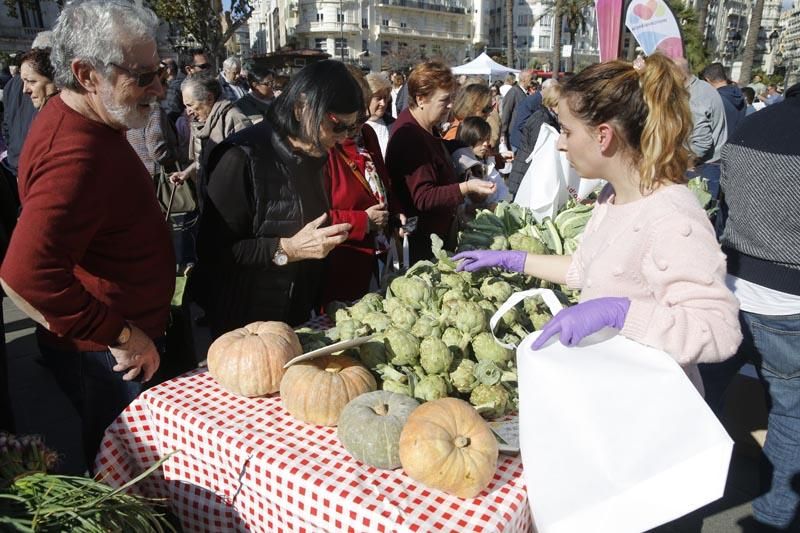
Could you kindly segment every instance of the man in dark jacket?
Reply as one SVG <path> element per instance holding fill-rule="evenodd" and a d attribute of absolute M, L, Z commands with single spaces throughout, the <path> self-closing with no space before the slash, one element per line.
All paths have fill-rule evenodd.
<path fill-rule="evenodd" d="M 734 133 L 747 113 L 747 103 L 740 89 L 734 84 L 728 80 L 723 65 L 719 62 L 708 65 L 701 74 L 701 77 L 716 89 L 720 95 L 725 109 L 728 138 Z"/>
<path fill-rule="evenodd" d="M 528 120 L 542 105 L 542 95 L 537 81 L 531 81 L 528 90 L 528 94 L 518 105 L 516 111 L 513 115 L 513 124 L 509 130 L 510 142 L 511 146 L 518 149 L 521 145 L 524 126 Z"/>
<path fill-rule="evenodd" d="M 508 91 L 502 102 L 501 123 L 501 142 L 505 141 L 508 148 L 511 149 L 517 148 L 511 144 L 510 132 L 515 119 L 515 114 L 519 103 L 527 96 L 529 87 L 533 74 L 529 71 L 524 71 L 519 76 L 519 82 Z"/>
<path fill-rule="evenodd" d="M 748 362 L 753 364 L 766 393 L 769 411 L 767 433 L 761 464 L 761 490 L 752 505 L 754 519 L 768 531 L 798 531 L 800 502 L 796 484 L 800 478 L 800 337 L 800 211 L 796 200 L 797 178 L 800 172 L 800 83 L 787 90 L 785 101 L 749 115 L 723 148 L 721 184 L 729 210 L 728 221 L 721 239 L 723 250 L 727 254 L 728 283 L 739 301 L 743 341 L 736 355 L 725 362 L 701 366 L 707 401 L 718 413 L 722 410 L 725 390 L 732 377 Z"/>
<path fill-rule="evenodd" d="M 35 109 L 29 96 L 23 93 L 23 82 L 18 72 L 5 86 L 3 93 L 4 109 L 2 127 L 2 133 L 7 145 L 7 156 L 2 161 L 4 169 L 16 178 L 18 167 L 18 161 L 26 135 L 36 113 Z"/>

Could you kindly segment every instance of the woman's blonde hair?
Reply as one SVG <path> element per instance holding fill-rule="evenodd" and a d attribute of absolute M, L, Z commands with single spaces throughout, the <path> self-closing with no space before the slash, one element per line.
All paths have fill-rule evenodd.
<path fill-rule="evenodd" d="M 657 52 L 650 56 L 637 69 L 630 63 L 619 60 L 592 65 L 565 82 L 562 87 L 562 95 L 574 115 L 591 127 L 606 123 L 610 124 L 626 146 L 640 174 L 640 189 L 644 192 L 651 190 L 661 182 L 685 183 L 685 173 L 688 167 L 689 155 L 687 140 L 692 128 L 692 118 L 689 106 L 689 96 L 684 84 L 684 77 L 672 60 Z"/>
<path fill-rule="evenodd" d="M 373 95 L 380 92 L 388 90 L 390 91 L 392 87 L 391 83 L 384 75 L 377 73 L 370 73 L 366 75 L 366 80 L 370 88 Z"/>
<path fill-rule="evenodd" d="M 492 96 L 488 86 L 484 83 L 474 83 L 462 87 L 457 94 L 452 108 L 453 116 L 460 121 L 469 116 L 484 116 L 483 110 L 491 104 Z"/>
<path fill-rule="evenodd" d="M 562 90 L 561 86 L 557 82 L 551 85 L 548 85 L 542 89 L 542 106 L 549 108 L 556 108 L 561 98 Z"/>

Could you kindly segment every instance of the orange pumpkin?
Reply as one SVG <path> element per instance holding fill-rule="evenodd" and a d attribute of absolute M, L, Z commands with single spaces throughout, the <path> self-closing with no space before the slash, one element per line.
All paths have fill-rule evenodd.
<path fill-rule="evenodd" d="M 473 498 L 486 488 L 494 475 L 498 454 L 498 444 L 487 423 L 469 403 L 455 398 L 445 398 L 425 403 L 411 412 L 400 436 L 399 449 L 400 461 L 406 474 L 427 486 L 464 498 Z"/>
<path fill-rule="evenodd" d="M 207 358 L 209 372 L 224 388 L 232 393 L 248 397 L 256 397 L 277 392 L 284 373 L 283 364 L 302 353 L 302 347 L 297 336 L 291 327 L 281 322 L 255 322 L 224 334 L 215 340 L 209 348 Z"/>
<path fill-rule="evenodd" d="M 295 364 L 288 368 L 280 384 L 280 394 L 284 406 L 292 416 L 305 422 L 326 426 L 336 426 L 342 411 L 349 401 L 360 395 L 377 389 L 377 384 L 370 371 L 353 358 L 340 355 L 328 355 Z"/>

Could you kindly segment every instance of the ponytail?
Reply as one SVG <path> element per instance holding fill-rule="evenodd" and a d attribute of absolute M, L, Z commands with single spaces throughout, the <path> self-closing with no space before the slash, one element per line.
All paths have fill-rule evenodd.
<path fill-rule="evenodd" d="M 644 192 L 651 190 L 661 182 L 684 183 L 689 159 L 687 141 L 692 125 L 688 94 L 683 85 L 683 76 L 671 60 L 657 52 L 645 60 L 638 60 L 636 68 L 630 63 L 618 60 L 592 65 L 571 78 L 563 85 L 562 94 L 574 115 L 591 127 L 606 123 L 610 124 L 626 147 L 627 152 L 638 169 L 641 178 L 640 189 Z"/>

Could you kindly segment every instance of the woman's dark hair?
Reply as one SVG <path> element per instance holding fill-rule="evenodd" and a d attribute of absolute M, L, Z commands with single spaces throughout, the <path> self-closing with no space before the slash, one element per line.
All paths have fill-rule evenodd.
<path fill-rule="evenodd" d="M 50 60 L 50 56 L 51 48 L 47 47 L 48 48 L 34 48 L 23 54 L 20 60 L 20 65 L 27 62 L 36 73 L 43 76 L 52 81 L 54 78 L 54 70 Z"/>
<path fill-rule="evenodd" d="M 457 134 L 457 139 L 470 147 L 472 147 L 491 137 L 491 125 L 484 119 L 477 116 L 469 116 L 464 119 L 459 126 Z"/>
<path fill-rule="evenodd" d="M 275 76 L 275 72 L 271 69 L 261 66 L 253 66 L 248 69 L 247 74 L 248 83 L 252 85 L 260 83 L 267 78 L 272 78 L 274 83 Z"/>
<path fill-rule="evenodd" d="M 361 112 L 366 109 L 361 88 L 343 63 L 333 60 L 322 60 L 307 66 L 291 78 L 279 96 L 270 107 L 267 113 L 267 119 L 281 137 L 293 137 L 311 143 L 323 153 L 325 149 L 319 141 L 320 127 L 326 119 L 326 113 L 347 114 Z"/>

